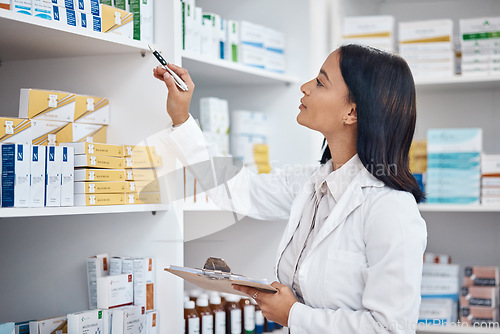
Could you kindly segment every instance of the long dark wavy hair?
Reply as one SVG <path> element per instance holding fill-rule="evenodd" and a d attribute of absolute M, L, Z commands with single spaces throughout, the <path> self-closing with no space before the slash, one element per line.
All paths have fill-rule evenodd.
<path fill-rule="evenodd" d="M 412 193 L 418 203 L 425 197 L 409 169 L 409 160 L 408 155 L 414 133 L 416 120 L 416 97 L 414 81 L 410 70 L 405 60 L 398 56 L 372 48 L 358 45 L 346 45 L 339 48 L 341 74 L 349 90 L 347 101 L 356 103 L 357 109 L 357 142 L 356 146 L 358 155 L 365 168 L 378 179 L 391 188 Z M 331 158 L 331 153 L 324 140 L 325 147 L 321 161 L 322 165 Z"/>

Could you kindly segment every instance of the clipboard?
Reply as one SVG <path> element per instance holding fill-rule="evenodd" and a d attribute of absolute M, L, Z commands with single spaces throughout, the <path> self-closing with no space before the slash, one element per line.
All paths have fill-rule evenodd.
<path fill-rule="evenodd" d="M 277 289 L 268 284 L 267 280 L 256 280 L 248 278 L 245 276 L 231 273 L 231 270 L 224 260 L 219 258 L 209 257 L 206 261 L 203 269 L 177 266 L 172 265 L 167 268 L 164 268 L 164 270 L 184 279 L 185 280 L 196 285 L 202 289 L 240 295 L 247 297 L 249 296 L 232 288 L 232 284 L 236 284 L 251 287 L 269 293 L 276 293 Z"/>

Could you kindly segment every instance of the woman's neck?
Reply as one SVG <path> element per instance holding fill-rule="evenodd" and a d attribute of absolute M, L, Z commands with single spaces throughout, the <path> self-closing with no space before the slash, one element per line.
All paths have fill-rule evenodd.
<path fill-rule="evenodd" d="M 328 146 L 332 157 L 333 169 L 336 170 L 343 166 L 346 163 L 355 155 L 357 154 L 355 140 L 353 144 L 352 140 L 342 140 L 338 141 L 330 140 L 329 141 L 327 137 Z"/>

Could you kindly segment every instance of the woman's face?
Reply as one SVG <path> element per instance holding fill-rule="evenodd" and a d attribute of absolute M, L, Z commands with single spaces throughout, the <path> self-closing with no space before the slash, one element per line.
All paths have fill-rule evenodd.
<path fill-rule="evenodd" d="M 297 117 L 298 123 L 309 128 L 320 132 L 327 138 L 347 128 L 342 121 L 345 120 L 346 124 L 352 124 L 356 116 L 355 104 L 347 101 L 348 93 L 348 88 L 341 74 L 339 63 L 339 56 L 338 51 L 331 53 L 324 63 L 317 77 L 301 86 L 301 90 L 304 95 L 299 106 L 300 112 Z"/>

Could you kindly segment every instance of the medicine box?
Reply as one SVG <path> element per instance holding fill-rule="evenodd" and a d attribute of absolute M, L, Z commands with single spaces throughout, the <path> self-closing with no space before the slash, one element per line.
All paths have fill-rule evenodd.
<path fill-rule="evenodd" d="M 71 123 L 62 122 L 58 121 L 51 121 L 34 119 L 31 121 L 31 125 L 32 145 L 57 145 L 61 143 L 67 142 L 71 142 L 73 138 L 73 132 L 72 128 Z"/>
<path fill-rule="evenodd" d="M 32 0 L 32 16 L 48 20 L 52 20 L 52 0 Z"/>
<path fill-rule="evenodd" d="M 56 207 L 61 205 L 61 181 L 62 169 L 63 147 L 59 146 L 48 146 L 46 153 L 46 187 L 45 206 L 56 206 Z"/>
<path fill-rule="evenodd" d="M 15 334 L 15 323 L 11 322 L 7 322 L 9 323 L 0 323 L 0 334 Z"/>
<path fill-rule="evenodd" d="M 494 307 L 498 307 L 499 287 L 481 286 L 471 286 L 469 287 L 462 287 L 460 297 L 460 306 L 473 306 Z"/>
<path fill-rule="evenodd" d="M 64 143 L 60 145 L 68 146 L 74 148 L 74 154 L 77 155 L 88 154 L 93 155 L 113 157 L 123 157 L 123 146 L 119 145 L 103 144 L 99 143 L 80 142 L 76 143 Z"/>
<path fill-rule="evenodd" d="M 84 142 L 103 143 L 107 143 L 107 126 L 105 125 L 90 124 L 80 123 L 72 123 L 72 132 L 73 138 L 65 142 Z"/>
<path fill-rule="evenodd" d="M 452 322 L 456 321 L 456 318 L 454 316 L 457 312 L 453 310 L 456 308 L 456 302 L 450 299 L 432 298 L 422 298 L 420 306 L 419 311 L 418 323 L 438 325 L 445 325 Z"/>
<path fill-rule="evenodd" d="M 155 180 L 141 181 L 127 181 L 127 188 L 126 192 L 135 192 L 139 193 L 143 192 L 148 193 L 160 192 L 160 185 L 158 179 L 153 179 Z"/>
<path fill-rule="evenodd" d="M 422 277 L 421 289 L 421 293 L 422 297 L 430 297 L 449 298 L 456 300 L 458 300 L 459 288 L 459 284 L 458 277 L 453 278 L 433 277 L 426 277 Z"/>
<path fill-rule="evenodd" d="M 133 274 L 133 258 L 129 257 L 112 257 L 110 260 L 110 275 L 131 274 Z"/>
<path fill-rule="evenodd" d="M 127 169 L 126 172 L 126 180 L 129 181 L 147 181 L 156 180 L 157 178 L 157 174 L 155 169 Z"/>
<path fill-rule="evenodd" d="M 116 170 L 94 169 L 89 169 L 84 168 L 80 169 L 75 169 L 75 182 L 82 181 L 123 181 L 126 179 L 126 175 L 125 170 L 121 169 Z"/>
<path fill-rule="evenodd" d="M 46 319 L 35 321 L 30 321 L 30 329 L 29 334 L 43 334 L 62 333 L 67 332 L 67 316 L 61 316 L 59 317 Z"/>
<path fill-rule="evenodd" d="M 500 154 L 484 154 L 484 152 L 481 156 L 481 171 L 482 175 L 491 175 L 500 174 Z"/>
<path fill-rule="evenodd" d="M 460 322 L 467 325 L 477 327 L 481 327 L 485 324 L 492 323 L 496 323 L 498 320 L 498 308 L 494 308 L 475 306 L 460 307 Z"/>
<path fill-rule="evenodd" d="M 161 193 L 157 192 L 152 193 L 142 192 L 134 193 L 127 193 L 126 196 L 126 204 L 160 204 L 161 202 Z"/>
<path fill-rule="evenodd" d="M 102 28 L 102 32 L 107 33 L 115 34 L 127 38 L 133 38 L 133 14 L 123 10 L 113 7 L 107 5 L 101 4 Z"/>
<path fill-rule="evenodd" d="M 430 263 L 429 263 L 423 263 L 422 277 L 447 278 L 459 278 L 459 266 L 455 264 Z"/>
<path fill-rule="evenodd" d="M 143 308 L 139 306 L 129 306 L 127 307 L 119 308 L 112 310 L 112 333 L 135 334 L 140 333 L 144 330 L 145 326 L 145 313 Z"/>
<path fill-rule="evenodd" d="M 98 277 L 97 280 L 97 307 L 101 309 L 109 309 L 132 304 L 134 300 L 133 287 L 133 274 L 123 274 L 121 275 Z"/>
<path fill-rule="evenodd" d="M 62 24 L 75 27 L 78 26 L 77 12 L 74 10 L 63 7 L 54 6 L 53 9 L 53 20 Z"/>
<path fill-rule="evenodd" d="M 32 140 L 31 124 L 31 120 L 27 119 L 13 118 L 8 118 L 0 117 L 0 142 L 8 142 L 26 144 L 31 144 Z"/>
<path fill-rule="evenodd" d="M 91 14 L 77 11 L 76 13 L 77 17 L 77 26 L 86 29 L 97 32 L 101 32 L 102 30 L 102 19 L 100 16 L 96 16 Z"/>
<path fill-rule="evenodd" d="M 153 24 L 153 0 L 130 0 L 130 11 L 133 15 L 133 38 L 136 40 L 140 40 L 146 42 L 153 43 L 153 33 L 154 29 Z"/>
<path fill-rule="evenodd" d="M 98 168 L 115 169 L 119 169 L 124 168 L 125 164 L 124 158 L 112 157 L 103 156 L 86 154 L 81 154 L 79 155 L 75 155 L 75 167 L 87 167 Z"/>
<path fill-rule="evenodd" d="M 431 20 L 407 22 L 399 22 L 399 44 L 420 43 L 425 43 L 448 42 L 452 43 L 453 39 L 453 21 L 449 19 L 442 20 Z"/>
<path fill-rule="evenodd" d="M 73 147 L 62 146 L 62 147 L 61 186 L 61 207 L 74 206 L 74 151 Z"/>
<path fill-rule="evenodd" d="M 78 11 L 90 14 L 96 16 L 101 16 L 101 9 L 99 0 L 76 0 L 77 2 L 78 7 Z"/>
<path fill-rule="evenodd" d="M 380 15 L 376 16 L 358 16 L 344 17 L 342 28 L 342 38 L 387 38 L 394 35 L 394 24 L 395 20 L 393 16 L 385 15 Z"/>
<path fill-rule="evenodd" d="M 87 258 L 87 277 L 88 283 L 89 301 L 90 309 L 97 309 L 97 279 L 105 276 L 109 275 L 109 268 L 108 266 L 109 258 L 108 254 L 99 254 L 95 256 Z"/>
<path fill-rule="evenodd" d="M 45 204 L 45 196 L 46 162 L 46 146 L 31 145 L 30 174 L 30 207 L 43 207 Z"/>
<path fill-rule="evenodd" d="M 145 307 L 146 312 L 154 310 L 155 306 L 155 293 L 156 289 L 155 284 L 155 277 L 156 273 L 155 266 L 155 262 L 153 258 L 137 258 L 133 260 L 134 293 L 134 305 L 138 306 Z"/>
<path fill-rule="evenodd" d="M 75 94 L 66 92 L 46 90 L 36 89 L 26 89 L 22 88 L 20 92 L 20 98 L 19 117 L 21 118 L 38 119 L 56 121 L 70 122 L 74 121 L 75 99 Z"/>
<path fill-rule="evenodd" d="M 155 310 L 146 313 L 146 333 L 149 334 L 160 334 L 159 325 L 159 312 Z"/>
<path fill-rule="evenodd" d="M 264 69 L 266 62 L 266 54 L 265 49 L 248 44 L 240 44 L 240 62 L 245 65 Z"/>
<path fill-rule="evenodd" d="M 127 10 L 127 5 L 129 1 L 127 0 L 113 0 L 111 5 L 116 8 L 118 8 L 123 10 Z"/>
<path fill-rule="evenodd" d="M 125 198 L 125 194 L 75 194 L 75 206 L 92 206 L 115 205 L 122 205 L 126 204 Z"/>
<path fill-rule="evenodd" d="M 106 194 L 117 193 L 122 194 L 128 190 L 129 186 L 127 181 L 115 181 L 93 182 L 82 182 L 78 181 L 80 182 L 75 182 L 74 190 L 75 194 Z"/>
<path fill-rule="evenodd" d="M 9 10 L 10 10 L 11 6 L 10 4 L 10 0 L 0 0 L 0 9 Z"/>
<path fill-rule="evenodd" d="M 123 153 L 125 157 L 129 157 L 133 155 L 145 155 L 156 154 L 156 150 L 154 146 L 138 146 L 124 145 L 123 148 Z"/>
<path fill-rule="evenodd" d="M 30 203 L 30 167 L 31 163 L 30 159 L 31 149 L 29 145 L 19 144 L 1 144 L 1 191 L 2 207 L 28 207 Z"/>
<path fill-rule="evenodd" d="M 29 334 L 29 322 L 31 321 L 21 321 L 23 322 L 19 322 L 15 323 L 15 334 Z"/>
<path fill-rule="evenodd" d="M 464 281 L 463 285 L 467 287 L 474 286 L 499 286 L 499 271 L 498 267 L 494 266 L 468 266 L 464 268 Z"/>
<path fill-rule="evenodd" d="M 52 0 L 52 4 L 55 6 L 69 8 L 67 9 L 75 10 L 76 8 L 75 4 L 75 0 Z"/>
<path fill-rule="evenodd" d="M 130 157 L 125 157 L 125 168 L 152 168 L 161 167 L 162 165 L 162 160 L 160 156 L 154 155 L 134 155 Z"/>
<path fill-rule="evenodd" d="M 109 125 L 110 109 L 109 99 L 101 97 L 89 96 L 77 95 L 75 98 L 75 109 L 74 122 L 79 123 Z"/>
<path fill-rule="evenodd" d="M 11 0 L 10 3 L 10 10 L 16 12 L 23 14 L 30 15 L 32 15 L 32 4 L 31 0 Z"/>
<path fill-rule="evenodd" d="M 233 21 L 229 20 L 227 24 L 227 38 L 228 50 L 226 59 L 236 63 L 240 62 L 240 54 L 239 50 L 240 44 L 240 25 L 238 21 Z"/>
<path fill-rule="evenodd" d="M 110 333 L 110 318 L 108 310 L 90 310 L 69 314 L 67 315 L 68 325 L 68 333 L 75 334 L 106 333 Z"/>

